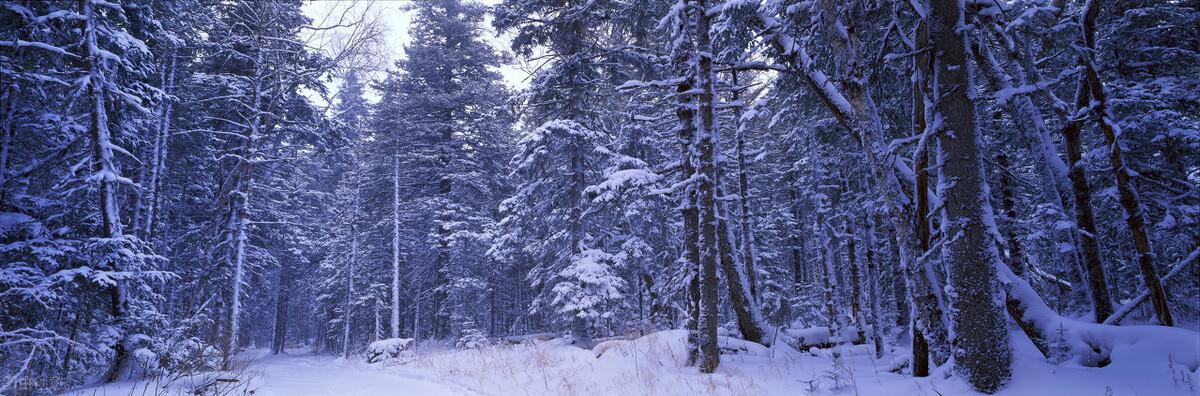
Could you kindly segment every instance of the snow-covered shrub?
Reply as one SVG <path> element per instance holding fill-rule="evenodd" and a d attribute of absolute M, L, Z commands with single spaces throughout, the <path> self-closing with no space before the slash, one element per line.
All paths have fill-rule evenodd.
<path fill-rule="evenodd" d="M 218 348 L 199 339 L 194 338 L 172 339 L 155 346 L 158 351 L 159 365 L 164 371 L 174 374 L 189 374 L 215 370 L 220 367 L 222 356 L 221 352 Z"/>
<path fill-rule="evenodd" d="M 391 338 L 373 342 L 369 344 L 364 354 L 368 363 L 376 363 L 388 359 L 396 359 L 400 357 L 402 353 L 408 350 L 412 345 L 414 340 L 410 338 Z"/>
<path fill-rule="evenodd" d="M 472 326 L 465 326 L 461 332 L 455 343 L 455 346 L 460 349 L 477 349 L 491 344 L 485 333 L 481 330 L 474 326 L 472 321 Z"/>
<path fill-rule="evenodd" d="M 588 249 L 572 257 L 567 267 L 559 272 L 560 282 L 554 285 L 552 292 L 554 297 L 552 303 L 559 312 L 571 314 L 588 321 L 593 321 L 610 316 L 612 311 L 605 309 L 619 300 L 622 296 L 621 290 L 624 286 L 624 280 L 612 272 L 613 256 L 597 249 Z"/>

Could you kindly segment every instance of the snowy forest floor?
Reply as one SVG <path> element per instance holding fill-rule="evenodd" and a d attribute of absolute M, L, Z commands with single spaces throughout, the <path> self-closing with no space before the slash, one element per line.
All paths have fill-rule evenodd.
<path fill-rule="evenodd" d="M 278 356 L 267 356 L 263 350 L 249 350 L 240 388 L 211 394 L 240 394 L 253 389 L 255 395 L 563 395 L 853 395 L 974 395 L 967 384 L 943 371 L 926 378 L 914 378 L 888 371 L 896 356 L 905 356 L 906 350 L 889 351 L 882 359 L 873 359 L 870 344 L 842 348 L 842 368 L 836 368 L 828 349 L 802 353 L 784 345 L 772 348 L 723 338 L 723 348 L 740 349 L 733 355 L 723 355 L 717 373 L 707 376 L 681 364 L 686 358 L 683 331 L 665 331 L 630 341 L 612 341 L 587 350 L 551 341 L 534 344 L 492 346 L 468 350 L 421 348 L 397 361 L 376 364 L 301 353 Z M 1195 355 L 1200 334 L 1186 329 L 1113 355 L 1113 363 L 1103 368 L 1047 364 L 1031 345 L 1017 347 L 1012 381 L 998 395 L 1191 395 L 1200 393 L 1195 356 L 1149 358 L 1166 344 L 1183 342 L 1177 352 Z M 75 391 L 71 395 L 131 395 L 186 394 L 207 380 L 178 381 L 174 390 L 156 393 L 153 385 L 129 382 Z"/>

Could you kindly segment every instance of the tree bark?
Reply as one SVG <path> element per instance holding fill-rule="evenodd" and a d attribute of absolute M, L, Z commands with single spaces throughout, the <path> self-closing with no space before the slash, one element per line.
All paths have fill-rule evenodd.
<path fill-rule="evenodd" d="M 865 221 L 866 226 L 865 235 L 865 251 L 867 286 L 870 313 L 872 341 L 875 347 L 875 355 L 877 359 L 883 357 L 882 335 L 883 331 L 881 318 L 882 312 L 880 304 L 878 280 L 879 274 L 875 261 L 875 250 L 879 245 L 876 243 L 874 221 L 870 214 Z"/>
<path fill-rule="evenodd" d="M 1120 128 L 1116 124 L 1107 106 L 1106 94 L 1092 58 L 1096 53 L 1095 38 L 1095 21 L 1099 13 L 1099 4 L 1094 0 L 1088 0 L 1080 17 L 1085 46 L 1088 50 L 1081 59 L 1084 67 L 1083 84 L 1085 83 L 1092 99 L 1091 113 L 1096 117 L 1108 148 L 1120 203 L 1125 214 L 1126 224 L 1133 240 L 1143 281 L 1150 296 L 1155 317 L 1163 326 L 1173 326 L 1174 323 L 1165 292 L 1153 262 L 1153 254 L 1146 231 L 1139 197 L 1129 175 L 1134 173 L 1123 158 L 1121 145 L 1118 140 Z M 1102 322 L 1112 314 L 1111 310 L 1102 316 L 1097 313 L 1096 322 Z"/>
<path fill-rule="evenodd" d="M 921 137 L 915 155 L 915 212 L 914 225 L 916 232 L 915 237 L 921 254 L 927 253 L 930 247 L 930 232 L 928 202 L 928 182 L 929 176 L 927 123 L 928 76 L 932 74 L 932 57 L 926 54 L 921 54 L 915 58 L 913 66 L 913 120 L 914 134 Z M 915 315 L 911 318 L 912 334 L 912 373 L 914 377 L 925 377 L 929 375 L 930 350 L 920 322 L 923 318 L 919 315 Z M 922 267 L 913 262 L 901 262 L 907 283 L 916 285 L 926 275 Z M 926 48 L 930 45 L 927 20 L 920 19 L 915 32 L 915 42 L 918 48 Z M 911 287 L 909 297 L 914 306 L 922 301 L 939 301 L 938 297 L 931 293 L 918 293 L 919 287 Z M 939 321 L 942 316 L 940 304 L 935 316 Z"/>
<path fill-rule="evenodd" d="M 105 86 L 108 82 L 102 62 L 102 49 L 98 45 L 96 36 L 98 28 L 93 2 L 89 0 L 81 0 L 83 12 L 84 56 L 88 70 L 89 126 L 92 148 L 91 166 L 99 185 L 99 202 L 101 222 L 101 237 L 115 242 L 123 238 L 117 191 L 120 174 L 114 162 L 112 137 L 108 125 L 108 106 Z M 113 361 L 105 377 L 106 382 L 115 382 L 128 365 L 127 338 L 128 303 L 125 286 L 118 280 L 105 288 L 108 295 L 110 312 L 118 332 L 111 347 L 114 352 Z M 114 261 L 99 264 L 102 269 L 113 272 L 124 270 Z"/>
<path fill-rule="evenodd" d="M 399 213 L 400 207 L 400 190 L 399 173 L 400 169 L 399 148 L 395 147 L 396 152 L 393 155 L 393 189 L 392 222 L 393 227 L 392 234 L 392 268 L 391 301 L 390 334 L 391 338 L 399 338 L 401 325 L 400 322 L 400 251 L 400 217 Z"/>
<path fill-rule="evenodd" d="M 1082 160 L 1082 144 L 1080 135 L 1083 119 L 1073 119 L 1064 125 L 1062 132 L 1067 153 L 1069 172 L 1068 177 L 1071 182 L 1075 204 L 1076 223 L 1081 231 L 1080 243 L 1085 266 L 1084 271 L 1093 307 L 1093 321 L 1100 322 L 1113 313 L 1113 307 L 1106 284 L 1105 270 L 1100 258 L 1098 242 L 1096 238 L 1097 231 L 1090 201 L 1091 194 Z M 1081 109 L 1088 105 L 1089 98 L 1084 81 L 1080 80 L 1075 99 L 1075 106 Z"/>
<path fill-rule="evenodd" d="M 938 134 L 940 171 L 939 176 L 939 195 L 944 201 L 942 212 L 942 233 L 947 239 L 942 251 L 950 285 L 951 317 L 955 331 L 954 363 L 956 371 L 978 391 L 992 393 L 999 389 L 1011 375 L 1011 354 L 1004 317 L 996 301 L 1000 301 L 995 265 L 999 260 L 989 232 L 993 219 L 979 146 L 980 137 L 975 122 L 973 85 L 966 60 L 965 32 L 957 28 L 965 22 L 962 8 L 957 0 L 932 0 L 931 5 L 930 33 L 936 53 L 935 111 L 943 117 L 945 130 Z"/>
<path fill-rule="evenodd" d="M 723 251 L 719 245 L 728 242 L 727 235 L 722 235 L 719 229 L 728 229 L 723 223 L 718 200 L 720 178 L 717 162 L 717 129 L 715 113 L 716 89 L 712 61 L 713 52 L 709 34 L 711 19 L 707 12 L 707 1 L 699 0 L 695 4 L 694 16 L 696 29 L 695 35 L 696 81 L 699 92 L 697 96 L 696 133 L 697 168 L 700 176 L 697 191 L 700 219 L 700 261 L 699 278 L 700 282 L 699 345 L 699 370 L 703 373 L 712 373 L 719 366 L 720 358 L 717 343 L 717 281 L 716 266 L 720 260 L 724 267 L 729 267 L 721 257 Z M 727 268 L 726 275 L 730 275 Z"/>
<path fill-rule="evenodd" d="M 288 265 L 285 261 L 281 266 L 278 280 L 277 281 L 277 297 L 275 309 L 275 316 L 272 346 L 272 354 L 279 354 L 284 352 L 287 334 L 288 320 L 288 310 L 292 280 L 292 276 Z"/>
<path fill-rule="evenodd" d="M 688 334 L 688 365 L 696 364 L 699 353 L 699 313 L 700 287 L 698 274 L 700 261 L 699 212 L 696 200 L 695 183 L 691 181 L 696 172 L 692 151 L 696 130 L 694 102 L 688 96 L 693 87 L 693 71 L 687 67 L 687 48 L 676 48 L 677 58 L 672 61 L 684 76 L 676 88 L 676 101 L 675 114 L 679 125 L 677 135 L 680 147 L 681 179 L 684 183 L 680 206 L 680 213 L 682 220 L 684 259 L 685 266 L 688 316 L 686 323 Z M 689 40 L 680 40 L 686 45 Z"/>
<path fill-rule="evenodd" d="M 847 266 L 849 270 L 851 318 L 854 322 L 859 340 L 865 340 L 865 329 L 866 324 L 863 316 L 862 303 L 862 291 L 860 275 L 860 269 L 856 252 L 856 238 L 849 226 L 849 220 L 847 223 L 845 232 L 847 235 Z"/>
<path fill-rule="evenodd" d="M 734 87 L 732 91 L 732 99 L 734 103 L 734 114 L 738 181 L 740 226 L 741 236 L 740 252 L 746 275 L 751 298 L 757 302 L 759 298 L 756 275 L 755 264 L 757 256 L 754 214 L 751 208 L 750 199 L 748 167 L 746 161 L 746 145 L 744 133 L 745 126 L 742 117 L 744 104 L 739 103 L 740 95 L 742 88 L 738 86 L 738 74 L 735 69 L 731 74 L 731 82 Z"/>

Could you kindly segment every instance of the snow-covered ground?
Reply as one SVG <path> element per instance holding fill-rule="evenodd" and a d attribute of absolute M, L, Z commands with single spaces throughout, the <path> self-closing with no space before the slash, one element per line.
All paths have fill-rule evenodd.
<path fill-rule="evenodd" d="M 841 351 L 842 366 L 836 369 L 829 351 L 800 352 L 785 346 L 768 348 L 738 340 L 723 339 L 723 347 L 740 350 L 732 355 L 724 355 L 718 372 L 707 376 L 681 364 L 686 358 L 683 331 L 665 331 L 630 341 L 610 341 L 589 351 L 553 341 L 516 345 L 499 345 L 469 350 L 421 349 L 398 360 L 376 364 L 311 355 L 253 356 L 242 376 L 256 395 L 298 396 L 303 395 L 621 395 L 688 396 L 715 395 L 973 395 L 967 384 L 943 371 L 918 379 L 888 371 L 896 357 L 907 353 L 901 349 L 874 360 L 870 345 L 844 347 Z M 1188 329 L 1155 330 L 1159 337 L 1114 350 L 1112 364 L 1100 369 L 1067 364 L 1052 365 L 1045 362 L 1031 345 L 1018 347 L 1012 382 L 999 395 L 1196 395 L 1200 391 L 1198 369 L 1200 335 Z M 153 395 L 144 388 L 127 383 L 74 393 L 90 395 Z"/>
<path fill-rule="evenodd" d="M 224 384 L 208 387 L 209 392 L 202 395 L 241 395 L 251 393 L 260 396 L 349 395 L 372 396 L 393 396 L 402 395 L 425 396 L 473 396 L 479 393 L 449 382 L 438 382 L 420 377 L 424 374 L 416 370 L 406 370 L 401 367 L 384 367 L 325 356 L 307 354 L 272 356 L 250 351 L 246 367 L 235 375 L 224 373 L 180 380 L 166 386 L 136 382 L 127 382 L 69 392 L 70 396 L 106 396 L 181 395 L 192 394 L 196 388 L 213 383 L 214 378 L 238 378 L 241 384 Z"/>

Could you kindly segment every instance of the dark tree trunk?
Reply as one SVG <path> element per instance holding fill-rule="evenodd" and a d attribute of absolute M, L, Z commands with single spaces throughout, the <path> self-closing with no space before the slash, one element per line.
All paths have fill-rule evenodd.
<path fill-rule="evenodd" d="M 763 344 L 769 344 L 769 340 L 765 339 L 765 331 L 762 326 L 761 315 L 757 303 L 753 300 L 743 268 L 739 268 L 735 250 L 731 244 L 732 238 L 732 231 L 726 219 L 728 213 L 720 202 L 714 202 L 717 227 L 717 240 L 720 266 L 727 284 L 730 302 L 736 317 L 739 330 L 745 340 Z M 717 187 L 715 191 L 717 196 L 723 196 L 721 187 Z"/>
<path fill-rule="evenodd" d="M 718 366 L 720 359 L 717 341 L 718 314 L 717 310 L 718 286 L 716 272 L 719 261 L 729 277 L 732 260 L 727 263 L 723 256 L 732 254 L 733 250 L 725 245 L 729 243 L 728 235 L 721 231 L 729 229 L 720 210 L 719 195 L 721 191 L 716 149 L 718 136 L 715 111 L 716 89 L 715 74 L 712 67 L 713 55 L 709 33 L 712 18 L 707 12 L 707 1 L 698 0 L 693 14 L 695 18 L 695 29 L 696 83 L 698 87 L 696 121 L 696 137 L 697 169 L 700 176 L 697 188 L 697 196 L 700 218 L 700 257 L 699 280 L 700 284 L 699 343 L 699 372 L 712 374 Z M 734 267 L 734 275 L 740 270 Z"/>
<path fill-rule="evenodd" d="M 699 352 L 699 334 L 698 321 L 700 313 L 700 285 L 698 276 L 700 259 L 699 230 L 699 212 L 697 207 L 694 183 L 687 183 L 681 196 L 680 212 L 682 220 L 684 256 L 687 276 L 687 303 L 688 315 L 686 326 L 688 333 L 688 365 L 696 365 Z M 677 134 L 680 146 L 681 180 L 690 180 L 696 172 L 694 160 L 691 152 L 695 135 L 695 109 L 687 94 L 692 88 L 691 71 L 684 69 L 685 79 L 676 87 L 677 101 L 675 112 L 679 123 Z M 683 69 L 684 59 L 677 61 Z"/>
<path fill-rule="evenodd" d="M 892 268 L 891 278 L 892 292 L 897 314 L 895 324 L 899 329 L 906 329 L 910 324 L 911 316 L 909 299 L 907 287 L 905 280 L 905 271 L 901 266 L 899 248 L 897 245 L 894 234 L 889 233 L 887 236 L 890 255 L 890 260 L 894 261 Z"/>
<path fill-rule="evenodd" d="M 1108 111 L 1105 91 L 1091 56 L 1095 53 L 1095 21 L 1099 13 L 1099 4 L 1094 0 L 1088 0 L 1084 9 L 1081 23 L 1086 47 L 1091 50 L 1081 60 L 1084 66 L 1084 76 L 1092 101 L 1092 112 L 1097 120 L 1108 148 L 1120 203 L 1124 211 L 1126 223 L 1134 244 L 1143 281 L 1149 294 L 1156 319 L 1161 325 L 1172 326 L 1174 322 L 1162 284 L 1153 262 L 1153 254 L 1145 228 L 1145 223 L 1136 189 L 1129 177 L 1132 171 L 1124 160 L 1120 143 L 1117 139 L 1118 129 L 1112 115 Z M 1101 322 L 1113 313 L 1103 316 L 1097 314 L 1096 321 Z"/>
<path fill-rule="evenodd" d="M 957 0 L 933 0 L 931 4 L 930 34 L 936 51 L 935 111 L 943 117 L 945 130 L 938 135 L 940 171 L 939 193 L 943 201 L 942 235 L 947 239 L 942 251 L 950 286 L 956 292 L 950 293 L 952 322 L 956 336 L 953 350 L 955 371 L 962 375 L 978 392 L 993 393 L 1011 377 L 1011 354 L 1004 317 L 998 302 L 996 265 L 999 261 L 986 223 L 992 217 L 979 144 L 972 93 L 974 88 L 966 61 L 965 32 L 957 29 L 965 17 Z"/>
<path fill-rule="evenodd" d="M 756 277 L 755 262 L 757 258 L 755 228 L 755 224 L 750 202 L 749 181 L 749 172 L 746 157 L 746 145 L 742 117 L 743 104 L 737 103 L 734 108 L 734 116 L 738 180 L 739 206 L 741 239 L 740 250 L 748 287 L 751 299 L 757 302 L 759 296 Z M 733 86 L 732 97 L 733 102 L 738 102 L 742 88 L 738 86 L 738 74 L 735 68 L 731 73 Z"/>
<path fill-rule="evenodd" d="M 278 294 L 275 306 L 275 319 L 272 346 L 272 354 L 281 354 L 284 350 L 287 336 L 288 320 L 288 310 L 292 280 L 292 276 L 286 263 L 285 262 L 280 270 L 279 277 L 277 281 L 277 290 Z"/>
<path fill-rule="evenodd" d="M 1098 235 L 1090 201 L 1091 194 L 1082 160 L 1082 145 L 1080 133 L 1082 128 L 1083 119 L 1073 119 L 1063 126 L 1062 133 L 1066 148 L 1069 171 L 1068 177 L 1071 182 L 1075 206 L 1076 222 L 1082 232 L 1078 240 L 1081 246 L 1084 267 L 1083 272 L 1089 286 L 1087 290 L 1092 300 L 1094 321 L 1099 323 L 1112 314 L 1113 307 L 1109 294 L 1103 265 L 1100 258 L 1098 243 L 1095 236 Z M 1077 89 L 1075 101 L 1076 108 L 1082 108 L 1088 105 L 1089 98 L 1084 81 L 1081 80 Z"/>
<path fill-rule="evenodd" d="M 850 294 L 851 318 L 854 322 L 857 332 L 859 340 L 865 340 L 865 328 L 866 324 L 863 319 L 862 304 L 862 295 L 860 274 L 860 270 L 856 254 L 856 237 L 847 226 L 846 232 L 847 236 L 847 255 L 848 261 L 847 266 L 849 270 Z"/>

